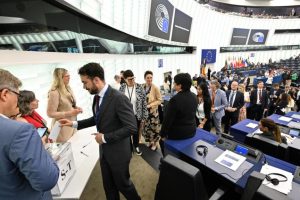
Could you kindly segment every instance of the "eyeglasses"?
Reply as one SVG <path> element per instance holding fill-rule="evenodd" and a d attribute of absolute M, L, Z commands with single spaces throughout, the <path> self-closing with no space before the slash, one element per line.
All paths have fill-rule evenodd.
<path fill-rule="evenodd" d="M 0 91 L 1 92 L 5 89 L 6 89 L 11 92 L 17 95 L 17 97 L 19 97 L 23 96 L 19 93 L 9 88 L 2 88 Z"/>

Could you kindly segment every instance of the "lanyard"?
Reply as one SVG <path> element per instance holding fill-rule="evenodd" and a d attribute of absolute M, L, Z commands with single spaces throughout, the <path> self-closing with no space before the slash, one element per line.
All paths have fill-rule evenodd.
<path fill-rule="evenodd" d="M 131 93 L 130 93 L 128 85 L 127 86 L 127 90 L 130 102 L 131 102 L 132 96 L 133 95 L 134 85 L 132 88 Z"/>

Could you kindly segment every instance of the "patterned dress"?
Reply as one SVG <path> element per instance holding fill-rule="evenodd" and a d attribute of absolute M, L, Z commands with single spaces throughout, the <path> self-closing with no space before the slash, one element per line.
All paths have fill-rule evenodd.
<path fill-rule="evenodd" d="M 159 118 L 158 106 L 155 106 L 154 110 L 153 108 L 148 109 L 149 113 L 148 118 L 145 122 L 145 124 L 143 134 L 144 137 L 146 142 L 158 142 L 160 138 L 159 134 L 161 127 L 160 121 Z M 147 88 L 145 84 L 144 87 L 147 99 L 148 104 L 150 103 L 149 100 L 149 99 L 151 88 Z"/>

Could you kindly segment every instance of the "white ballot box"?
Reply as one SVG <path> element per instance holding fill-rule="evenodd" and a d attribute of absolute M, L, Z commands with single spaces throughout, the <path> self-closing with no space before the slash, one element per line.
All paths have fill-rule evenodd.
<path fill-rule="evenodd" d="M 58 181 L 54 188 L 52 188 L 51 193 L 53 195 L 61 195 L 61 194 L 71 180 L 75 173 L 76 169 L 73 154 L 72 152 L 71 143 L 66 142 L 68 143 L 50 143 L 46 144 L 46 148 L 49 153 L 50 153 L 52 157 L 56 162 L 59 168 L 60 172 Z"/>

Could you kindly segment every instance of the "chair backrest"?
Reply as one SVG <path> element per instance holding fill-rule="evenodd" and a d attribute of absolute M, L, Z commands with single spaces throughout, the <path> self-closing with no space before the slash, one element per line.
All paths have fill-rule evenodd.
<path fill-rule="evenodd" d="M 246 139 L 245 142 L 246 144 L 255 148 L 263 152 L 264 153 L 272 156 L 278 158 L 278 149 L 279 143 L 275 141 L 265 137 L 258 135 L 249 135 L 248 133 L 247 137 L 247 141 Z"/>
<path fill-rule="evenodd" d="M 208 198 L 206 190 L 203 182 L 202 175 L 199 169 L 181 160 L 170 155 L 167 155 L 165 158 L 161 159 L 160 171 L 159 180 L 156 189 L 155 200 L 181 200 L 185 199 L 194 200 L 207 200 Z"/>
<path fill-rule="evenodd" d="M 288 149 L 288 162 L 289 162 L 295 165 L 300 166 L 300 149 L 289 146 Z"/>

